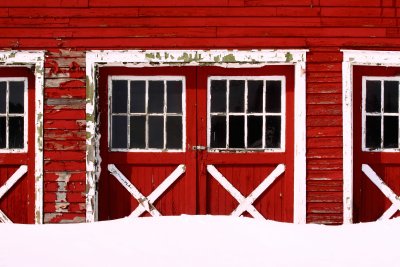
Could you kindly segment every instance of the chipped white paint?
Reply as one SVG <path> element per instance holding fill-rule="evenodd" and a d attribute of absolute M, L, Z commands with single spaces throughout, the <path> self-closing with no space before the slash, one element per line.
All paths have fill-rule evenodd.
<path fill-rule="evenodd" d="M 343 74 L 342 84 L 343 120 L 343 213 L 343 223 L 353 223 L 353 66 L 357 65 L 374 66 L 395 66 L 400 67 L 400 51 L 378 51 L 356 50 L 342 50 L 343 54 L 342 72 Z"/>
<path fill-rule="evenodd" d="M 28 170 L 27 165 L 21 165 L 14 173 L 0 188 L 0 199 L 9 191 L 11 187 L 17 183 L 27 171 Z M 0 209 L 0 222 L 7 223 L 12 223 L 12 222 Z"/>
<path fill-rule="evenodd" d="M 86 204 L 86 221 L 91 222 L 97 220 L 97 190 L 96 185 L 100 175 L 100 165 L 101 159 L 99 151 L 99 135 L 96 131 L 98 123 L 96 109 L 97 93 L 96 77 L 98 68 L 104 66 L 147 67 L 190 66 L 217 66 L 233 68 L 257 68 L 269 65 L 294 65 L 295 69 L 295 104 L 295 109 L 294 172 L 294 223 L 306 223 L 306 145 L 305 141 L 306 133 L 306 101 L 306 54 L 308 50 L 249 50 L 245 51 L 231 50 L 109 50 L 98 50 L 86 52 L 86 93 L 87 97 L 86 102 L 87 137 L 86 166 L 87 193 Z"/>
<path fill-rule="evenodd" d="M 161 216 L 161 213 L 155 208 L 154 203 L 185 171 L 185 165 L 179 165 L 159 186 L 146 198 L 118 169 L 114 164 L 109 164 L 108 169 L 110 172 L 133 197 L 137 200 L 139 204 L 137 208 L 131 213 L 130 217 L 139 217 L 142 213 L 146 211 L 154 217 Z"/>
<path fill-rule="evenodd" d="M 392 203 L 391 207 L 377 220 L 387 220 L 391 218 L 397 211 L 400 211 L 400 197 L 395 194 L 386 184 L 375 172 L 370 166 L 366 164 L 362 164 L 362 170 L 367 177 L 377 186 L 380 190 Z"/>
<path fill-rule="evenodd" d="M 35 223 L 39 224 L 43 223 L 43 107 L 44 85 L 44 61 L 45 51 L 0 51 L 0 66 L 7 66 L 34 67 L 35 83 L 35 140 L 33 140 L 35 143 L 35 168 L 34 172 L 35 180 Z"/>
<path fill-rule="evenodd" d="M 207 171 L 237 200 L 239 204 L 237 208 L 230 214 L 233 216 L 240 216 L 246 211 L 250 213 L 254 218 L 259 219 L 265 219 L 263 215 L 253 206 L 254 201 L 280 176 L 285 170 L 285 164 L 279 164 L 259 185 L 256 189 L 245 198 L 216 168 L 212 165 L 207 165 Z"/>

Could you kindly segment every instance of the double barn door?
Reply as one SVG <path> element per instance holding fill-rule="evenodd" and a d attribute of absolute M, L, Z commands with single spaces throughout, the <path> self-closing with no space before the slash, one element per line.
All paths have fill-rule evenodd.
<path fill-rule="evenodd" d="M 98 211 L 99 221 L 127 216 L 152 216 L 185 214 L 242 215 L 288 222 L 293 221 L 293 142 L 294 130 L 293 105 L 294 83 L 292 66 L 271 66 L 259 68 L 226 68 L 201 66 L 197 67 L 109 68 L 100 68 L 99 83 L 99 102 L 101 174 L 99 182 Z"/>

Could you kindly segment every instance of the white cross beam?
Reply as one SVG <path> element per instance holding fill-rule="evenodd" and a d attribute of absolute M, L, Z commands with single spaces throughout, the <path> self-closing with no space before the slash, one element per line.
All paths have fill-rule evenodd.
<path fill-rule="evenodd" d="M 139 203 L 138 207 L 131 213 L 129 217 L 139 217 L 142 213 L 146 211 L 150 213 L 154 217 L 161 216 L 161 213 L 155 208 L 154 203 L 185 171 L 185 165 L 181 164 L 146 198 L 117 168 L 114 164 L 109 164 L 108 169 L 111 173 L 124 187 Z"/>
<path fill-rule="evenodd" d="M 4 196 L 17 181 L 22 178 L 22 177 L 27 171 L 28 170 L 27 165 L 21 165 L 14 173 L 6 182 L 5 184 L 0 187 L 0 199 Z M 0 222 L 7 223 L 12 223 L 12 221 L 5 215 L 3 211 L 0 210 Z"/>
<path fill-rule="evenodd" d="M 362 170 L 367 177 L 377 186 L 380 190 L 392 203 L 391 207 L 387 210 L 385 212 L 378 220 L 382 220 L 389 219 L 398 211 L 400 211 L 400 197 L 395 194 L 385 183 L 374 171 L 370 166 L 366 164 L 362 164 Z"/>
<path fill-rule="evenodd" d="M 261 219 L 265 219 L 263 215 L 253 206 L 254 201 L 285 171 L 285 164 L 279 164 L 260 184 L 256 189 L 245 198 L 216 168 L 212 165 L 207 165 L 207 171 L 228 191 L 239 203 L 238 207 L 230 214 L 234 216 L 239 216 L 246 211 L 250 213 L 254 218 Z"/>

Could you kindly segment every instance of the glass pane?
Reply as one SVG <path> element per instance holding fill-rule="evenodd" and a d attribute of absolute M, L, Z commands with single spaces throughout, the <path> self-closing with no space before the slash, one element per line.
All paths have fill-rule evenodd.
<path fill-rule="evenodd" d="M 144 116 L 133 116 L 131 117 L 130 118 L 130 148 L 144 148 L 146 147 L 145 138 L 145 133 L 146 117 Z"/>
<path fill-rule="evenodd" d="M 244 101 L 245 81 L 241 80 L 231 80 L 229 83 L 230 88 L 229 89 L 229 112 L 243 112 L 244 110 Z"/>
<path fill-rule="evenodd" d="M 244 148 L 244 116 L 230 116 L 229 119 L 229 148 Z"/>
<path fill-rule="evenodd" d="M 266 121 L 265 144 L 266 148 L 280 148 L 281 144 L 281 117 L 279 116 L 268 116 L 267 115 L 266 120 Z"/>
<path fill-rule="evenodd" d="M 111 136 L 111 147 L 114 148 L 127 148 L 127 116 L 112 116 L 112 120 L 111 127 L 112 131 Z"/>
<path fill-rule="evenodd" d="M 381 146 L 381 117 L 379 116 L 366 116 L 366 148 L 380 148 Z"/>
<path fill-rule="evenodd" d="M 173 149 L 182 149 L 182 117 L 178 116 L 168 116 L 167 119 L 166 125 L 167 129 L 166 131 L 167 137 L 167 141 L 166 148 Z"/>
<path fill-rule="evenodd" d="M 148 148 L 156 148 L 160 149 L 164 148 L 163 143 L 164 145 L 164 118 L 161 116 L 149 116 L 149 135 L 148 140 L 149 144 Z"/>
<path fill-rule="evenodd" d="M 0 113 L 6 113 L 6 91 L 7 83 L 5 82 L 0 82 Z"/>
<path fill-rule="evenodd" d="M 112 113 L 126 113 L 127 111 L 128 89 L 127 91 L 128 86 L 128 82 L 125 80 L 113 80 L 112 83 Z"/>
<path fill-rule="evenodd" d="M 384 112 L 391 112 L 398 113 L 399 93 L 399 82 L 397 81 L 385 81 L 384 84 Z"/>
<path fill-rule="evenodd" d="M 226 90 L 227 90 L 226 86 L 227 81 L 225 80 L 212 80 L 211 83 L 211 112 L 226 112 Z"/>
<path fill-rule="evenodd" d="M 386 148 L 398 148 L 398 143 L 399 135 L 398 137 L 399 131 L 399 117 L 397 116 L 384 116 L 384 134 L 383 147 Z"/>
<path fill-rule="evenodd" d="M 262 148 L 262 135 L 263 117 L 261 116 L 249 116 L 247 119 L 247 144 L 248 148 Z"/>
<path fill-rule="evenodd" d="M 266 112 L 281 112 L 281 81 L 266 81 Z"/>
<path fill-rule="evenodd" d="M 10 117 L 9 120 L 9 148 L 23 148 L 24 146 L 24 118 L 22 117 Z"/>
<path fill-rule="evenodd" d="M 146 104 L 145 97 L 145 81 L 131 81 L 130 90 L 130 112 L 135 113 L 144 113 L 145 111 L 145 102 Z"/>
<path fill-rule="evenodd" d="M 248 112 L 253 113 L 258 112 L 262 112 L 263 100 L 263 81 L 248 81 L 248 100 L 247 98 L 248 104 Z"/>
<path fill-rule="evenodd" d="M 0 117 L 0 148 L 6 148 L 6 118 L 4 117 Z"/>
<path fill-rule="evenodd" d="M 163 113 L 164 111 L 164 81 L 149 81 L 148 98 L 148 112 L 151 113 Z"/>
<path fill-rule="evenodd" d="M 226 148 L 226 116 L 212 116 L 211 119 L 211 132 L 210 141 L 211 148 Z"/>
<path fill-rule="evenodd" d="M 182 113 L 182 81 L 167 81 L 167 112 L 170 113 Z"/>
<path fill-rule="evenodd" d="M 24 83 L 23 81 L 19 81 L 17 82 L 10 82 L 9 85 L 10 86 L 9 91 L 9 113 L 24 113 Z"/>
<path fill-rule="evenodd" d="M 381 82 L 379 81 L 367 81 L 366 84 L 366 112 L 380 112 L 381 110 Z"/>

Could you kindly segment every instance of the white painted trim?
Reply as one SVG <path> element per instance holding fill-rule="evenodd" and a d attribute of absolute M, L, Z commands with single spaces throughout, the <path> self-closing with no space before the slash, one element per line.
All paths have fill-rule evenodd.
<path fill-rule="evenodd" d="M 86 119 L 87 144 L 86 159 L 86 180 L 87 187 L 86 210 L 86 221 L 91 222 L 97 220 L 97 191 L 96 184 L 101 172 L 100 168 L 99 137 L 96 133 L 97 123 L 96 104 L 97 92 L 96 77 L 98 68 L 104 66 L 147 67 L 182 66 L 217 66 L 235 68 L 257 68 L 269 65 L 294 65 L 295 70 L 294 111 L 295 122 L 294 159 L 294 223 L 306 223 L 306 74 L 306 54 L 308 50 L 294 50 L 250 50 L 246 51 L 232 50 L 95 50 L 86 52 L 86 76 L 87 80 Z"/>
<path fill-rule="evenodd" d="M 357 50 L 342 50 L 343 54 L 342 73 L 343 77 L 342 82 L 343 121 L 343 222 L 346 224 L 353 222 L 353 66 L 357 65 L 374 66 L 400 67 L 400 51 L 379 51 Z"/>
<path fill-rule="evenodd" d="M 35 140 L 33 140 L 35 143 L 35 168 L 34 172 L 35 180 L 35 224 L 43 224 L 43 149 L 43 112 L 44 90 L 44 61 L 45 51 L 0 51 L 0 66 L 34 67 L 35 83 Z"/>

